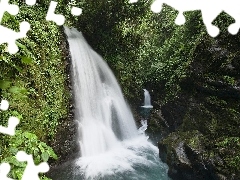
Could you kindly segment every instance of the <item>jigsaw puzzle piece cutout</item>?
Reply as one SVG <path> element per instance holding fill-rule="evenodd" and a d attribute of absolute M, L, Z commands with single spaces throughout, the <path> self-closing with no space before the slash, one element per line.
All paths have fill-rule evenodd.
<path fill-rule="evenodd" d="M 175 6 L 172 6 L 172 7 L 179 12 L 175 20 L 175 24 L 179 25 L 183 25 L 186 21 L 184 14 L 183 16 L 184 10 L 184 8 L 181 8 L 181 6 L 180 2 L 166 1 L 166 4 L 171 5 L 169 6 L 173 5 Z M 162 0 L 155 0 L 151 5 L 151 9 L 154 13 L 158 13 L 161 12 L 163 5 L 165 2 Z M 186 8 L 189 9 L 188 5 L 189 6 L 192 6 L 188 4 L 187 6 L 186 4 Z"/>
<path fill-rule="evenodd" d="M 16 156 L 17 160 L 21 162 L 27 162 L 27 165 L 24 171 L 22 178 L 22 180 L 38 180 L 40 179 L 38 175 L 40 173 L 44 173 L 49 171 L 49 167 L 48 163 L 44 162 L 40 163 L 39 165 L 35 165 L 33 159 L 32 155 L 28 155 L 27 153 L 23 151 L 19 151 Z"/>
<path fill-rule="evenodd" d="M 163 2 L 156 0 L 151 4 L 151 10 L 155 13 L 160 13 L 162 9 Z"/>
<path fill-rule="evenodd" d="M 8 110 L 9 106 L 9 102 L 6 100 L 2 100 L 0 104 L 0 110 L 4 111 Z"/>
<path fill-rule="evenodd" d="M 16 54 L 14 53 L 18 52 L 18 46 L 16 44 L 16 40 L 22 38 L 26 37 L 27 32 L 30 30 L 30 25 L 29 23 L 24 21 L 20 23 L 20 32 L 16 32 L 4 26 L 0 26 L 0 44 L 4 43 L 8 43 L 8 50 L 10 54 Z"/>
<path fill-rule="evenodd" d="M 26 0 L 26 4 L 30 6 L 32 6 L 36 4 L 36 0 Z"/>
<path fill-rule="evenodd" d="M 240 1 L 232 0 L 215 2 L 215 1 L 202 0 L 200 1 L 184 0 L 180 1 L 174 0 L 155 0 L 151 5 L 151 9 L 154 13 L 158 13 L 162 10 L 163 4 L 168 4 L 166 5 L 170 6 L 179 12 L 174 22 L 178 25 L 182 25 L 184 24 L 186 20 L 183 14 L 184 12 L 188 11 L 201 10 L 203 21 L 206 27 L 207 31 L 210 36 L 215 37 L 219 34 L 220 31 L 218 27 L 212 24 L 215 19 L 217 18 L 220 13 L 224 11 L 225 12 L 233 18 L 235 19 L 235 23 L 231 24 L 228 28 L 228 32 L 233 35 L 235 35 L 239 32 L 240 26 L 240 12 L 238 11 L 238 7 L 240 7 Z M 139 1 L 138 0 L 129 0 L 130 3 L 134 3 Z"/>
<path fill-rule="evenodd" d="M 72 7 L 71 12 L 71 14 L 77 16 L 81 15 L 82 11 L 82 9 L 77 7 Z"/>
<path fill-rule="evenodd" d="M 55 10 L 57 6 L 58 3 L 54 1 L 51 1 L 49 7 L 46 18 L 46 20 L 50 21 L 54 21 L 58 26 L 59 24 L 59 26 L 64 24 L 65 20 L 65 17 L 64 16 L 59 14 L 55 14 Z"/>
<path fill-rule="evenodd" d="M 138 2 L 138 0 L 129 0 L 129 3 L 134 3 Z"/>
<path fill-rule="evenodd" d="M 212 24 L 212 23 L 216 18 L 222 11 L 221 9 L 211 9 L 211 7 L 207 8 L 203 8 L 202 10 L 202 14 L 203 22 L 205 24 L 207 31 L 210 36 L 215 37 L 219 34 L 220 31 L 218 27 Z"/>
<path fill-rule="evenodd" d="M 223 10 L 223 9 L 222 5 L 216 4 L 216 2 L 208 1 L 204 0 L 200 1 L 184 0 L 184 2 L 182 1 L 168 0 L 155 0 L 152 4 L 151 6 L 151 10 L 156 13 L 159 13 L 162 9 L 162 7 L 164 3 L 170 6 L 179 12 L 174 22 L 178 25 L 183 25 L 186 21 L 185 17 L 184 17 L 183 13 L 187 11 L 201 10 L 203 19 L 203 21 L 210 36 L 215 37 L 219 34 L 220 29 L 212 24 L 212 23 L 216 18 Z M 230 30 L 235 31 L 237 31 L 236 30 L 235 26 L 231 26 Z"/>
<path fill-rule="evenodd" d="M 1 133 L 13 136 L 15 133 L 16 126 L 19 124 L 19 119 L 16 117 L 10 117 L 8 121 L 8 127 L 4 127 L 0 125 L 0 133 Z"/>
<path fill-rule="evenodd" d="M 236 35 L 238 32 L 240 27 L 238 23 L 232 23 L 234 24 L 229 25 L 228 30 L 229 33 L 233 35 Z"/>
<path fill-rule="evenodd" d="M 183 12 L 179 12 L 179 13 L 176 18 L 175 20 L 175 24 L 180 25 L 181 25 L 185 24 L 186 20 L 184 14 L 183 16 Z"/>
<path fill-rule="evenodd" d="M 229 24 L 228 31 L 229 33 L 233 35 L 236 35 L 238 32 L 240 28 L 240 12 L 234 9 L 230 8 L 225 8 L 225 12 L 235 19 L 235 22 L 230 25 Z M 240 3 L 239 2 L 238 7 L 240 7 Z"/>
<path fill-rule="evenodd" d="M 12 15 L 17 15 L 19 11 L 19 7 L 18 6 L 13 4 L 9 4 L 9 0 L 1 0 L 0 5 L 0 23 L 2 20 L 3 16 L 5 12 L 7 12 Z"/>
<path fill-rule="evenodd" d="M 0 164 L 0 180 L 14 180 L 11 178 L 7 177 L 8 173 L 10 172 L 10 168 L 11 168 L 9 164 L 10 163 L 4 163 Z"/>
<path fill-rule="evenodd" d="M 199 1 L 186 0 L 182 1 L 170 0 L 155 0 L 151 5 L 151 9 L 154 13 L 158 13 L 161 12 L 162 8 L 163 8 L 163 4 L 167 4 L 167 5 L 172 7 L 173 8 L 177 11 L 179 12 L 175 20 L 175 23 L 178 25 L 183 25 L 186 21 L 185 16 L 182 14 L 187 11 L 200 10 L 202 6 L 203 3 Z M 201 0 L 203 1 L 205 0 Z"/>
<path fill-rule="evenodd" d="M 15 117 L 10 117 L 8 121 L 8 127 L 4 127 L 0 125 L 0 133 L 1 133 L 9 135 L 14 135 L 15 133 L 15 129 L 16 127 L 19 123 L 19 119 Z M 0 110 L 1 110 L 5 111 L 8 110 L 9 106 L 9 102 L 6 100 L 2 100 L 0 104 Z"/>

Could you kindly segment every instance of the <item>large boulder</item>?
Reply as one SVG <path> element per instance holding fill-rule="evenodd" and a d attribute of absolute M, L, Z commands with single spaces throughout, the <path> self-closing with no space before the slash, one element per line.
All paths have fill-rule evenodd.
<path fill-rule="evenodd" d="M 207 152 L 203 143 L 204 139 L 203 135 L 197 131 L 191 131 L 193 132 L 176 133 L 172 133 L 165 139 L 159 142 L 158 146 L 160 151 L 160 157 L 164 162 L 168 164 L 169 168 L 169 175 L 172 179 L 181 180 L 193 180 L 191 179 L 198 180 L 209 180 L 226 179 L 223 175 L 218 174 L 217 171 L 216 164 L 223 163 L 222 159 L 218 156 L 213 155 L 209 156 L 209 152 Z"/>

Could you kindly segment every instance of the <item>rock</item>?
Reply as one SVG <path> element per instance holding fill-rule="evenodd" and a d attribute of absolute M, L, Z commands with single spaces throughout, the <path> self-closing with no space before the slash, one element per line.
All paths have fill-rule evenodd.
<path fill-rule="evenodd" d="M 162 117 L 164 117 L 165 123 L 167 125 L 167 129 L 170 133 L 175 131 L 183 122 L 184 117 L 188 107 L 188 98 L 186 98 L 183 94 L 180 98 L 176 101 L 169 102 L 161 107 Z"/>
<path fill-rule="evenodd" d="M 176 154 L 178 159 L 181 163 L 181 164 L 185 164 L 189 166 L 191 166 L 191 164 L 186 154 L 184 146 L 184 142 L 180 142 L 175 149 Z"/>
<path fill-rule="evenodd" d="M 72 89 L 72 85 L 70 79 L 71 75 L 70 66 L 70 61 L 71 61 L 69 52 L 68 48 L 68 44 L 65 35 L 62 29 L 62 34 L 63 34 L 61 42 L 61 47 L 65 58 L 66 64 L 66 70 L 67 78 L 65 84 L 65 88 L 67 88 L 70 93 L 70 96 L 68 110 L 68 117 L 63 119 L 59 120 L 59 124 L 57 128 L 57 132 L 54 140 L 50 142 L 51 148 L 52 146 L 54 150 L 58 156 L 58 160 L 56 161 L 49 161 L 50 167 L 51 167 L 50 171 L 52 171 L 60 165 L 66 162 L 74 159 L 79 156 L 80 152 L 80 148 L 78 144 L 76 136 L 77 136 L 77 126 L 75 122 L 74 121 L 74 103 Z"/>
<path fill-rule="evenodd" d="M 215 180 L 219 179 L 216 174 L 216 170 L 213 163 L 209 159 L 204 157 L 205 152 L 206 154 L 205 147 L 201 143 L 201 134 L 196 131 L 191 132 L 187 132 L 179 134 L 175 133 L 171 133 L 169 137 L 159 142 L 158 145 L 160 152 L 160 157 L 162 161 L 168 164 L 169 168 L 169 175 L 172 179 L 177 180 L 193 180 L 191 179 L 198 180 Z M 199 141 L 193 143 L 193 141 L 199 139 Z"/>

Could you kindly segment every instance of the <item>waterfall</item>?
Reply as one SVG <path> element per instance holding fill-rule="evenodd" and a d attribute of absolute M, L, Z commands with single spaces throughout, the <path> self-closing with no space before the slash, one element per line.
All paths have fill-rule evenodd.
<path fill-rule="evenodd" d="M 72 61 L 72 68 L 71 66 L 72 76 L 73 90 L 75 102 L 75 118 L 78 122 L 78 139 L 81 151 L 81 157 L 76 161 L 76 165 L 81 168 L 74 172 L 81 175 L 84 174 L 84 179 L 119 179 L 120 176 L 127 180 L 129 175 L 139 179 L 151 177 L 151 175 L 147 177 L 139 176 L 137 169 L 145 168 L 143 171 L 151 172 L 155 167 L 160 171 L 153 176 L 166 178 L 166 165 L 159 161 L 158 156 L 158 149 L 148 141 L 146 136 L 138 132 L 132 113 L 122 94 L 122 92 L 114 75 L 106 63 L 88 44 L 81 33 L 74 28 L 70 29 L 65 26 L 65 32 L 68 38 L 70 53 Z"/>
<path fill-rule="evenodd" d="M 141 107 L 148 108 L 152 108 L 153 106 L 151 104 L 151 98 L 149 93 L 150 92 L 145 89 L 143 89 L 144 91 L 144 106 Z"/>
<path fill-rule="evenodd" d="M 81 144 L 81 150 L 82 156 L 89 156 L 101 153 L 113 147 L 119 139 L 122 140 L 134 137 L 137 133 L 137 129 L 131 112 L 124 99 L 120 88 L 112 72 L 101 56 L 91 49 L 85 40 L 81 33 L 79 33 L 76 29 L 70 30 L 66 28 L 66 32 L 69 38 L 69 43 L 72 59 L 73 83 L 77 116 L 75 117 L 78 119 L 81 131 L 80 132 L 79 140 Z"/>

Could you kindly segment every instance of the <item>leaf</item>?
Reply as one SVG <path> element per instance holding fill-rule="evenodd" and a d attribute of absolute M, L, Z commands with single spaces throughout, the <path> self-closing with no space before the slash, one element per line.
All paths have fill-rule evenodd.
<path fill-rule="evenodd" d="M 21 58 L 21 62 L 27 64 L 32 64 L 33 62 L 33 60 L 31 58 L 24 56 L 22 57 Z"/>
<path fill-rule="evenodd" d="M 20 94 L 23 95 L 28 93 L 27 89 L 23 87 L 12 86 L 9 90 L 9 92 L 16 94 Z"/>
<path fill-rule="evenodd" d="M 54 152 L 52 148 L 49 148 L 47 151 L 50 156 L 54 159 L 57 160 L 58 158 L 58 157 Z"/>
<path fill-rule="evenodd" d="M 41 144 L 42 143 L 38 144 L 38 148 L 42 151 L 40 152 L 45 152 L 45 150 L 42 146 Z"/>
<path fill-rule="evenodd" d="M 39 150 L 38 148 L 34 148 L 33 153 L 36 157 L 37 154 L 38 156 Z"/>
<path fill-rule="evenodd" d="M 37 136 L 35 134 L 27 132 L 25 132 L 24 135 L 26 138 L 33 140 L 37 140 Z"/>
<path fill-rule="evenodd" d="M 13 112 L 12 110 L 12 115 L 20 119 L 22 119 L 23 118 L 22 113 L 21 115 L 18 111 L 14 110 Z"/>
<path fill-rule="evenodd" d="M 20 88 L 16 86 L 12 86 L 9 90 L 9 92 L 14 93 L 19 93 L 20 92 Z"/>
<path fill-rule="evenodd" d="M 13 64 L 11 64 L 15 69 L 22 73 L 23 70 L 18 66 Z"/>
<path fill-rule="evenodd" d="M 47 152 L 43 152 L 41 155 L 41 156 L 43 160 L 43 161 L 47 162 L 49 158 L 49 154 Z"/>
<path fill-rule="evenodd" d="M 3 59 L 7 59 L 3 56 L 0 56 L 0 61 L 4 60 L 3 61 L 5 60 Z"/>
<path fill-rule="evenodd" d="M 0 89 L 6 89 L 10 87 L 11 83 L 10 81 L 0 80 Z"/>
<path fill-rule="evenodd" d="M 12 148 L 9 148 L 9 152 L 13 153 L 11 154 L 16 154 L 18 151 L 18 149 L 14 147 L 10 147 Z"/>
<path fill-rule="evenodd" d="M 23 49 L 27 49 L 28 48 L 24 45 L 16 41 L 17 46 Z"/>
<path fill-rule="evenodd" d="M 25 88 L 20 88 L 20 93 L 23 94 L 27 94 L 28 92 L 29 91 Z"/>

